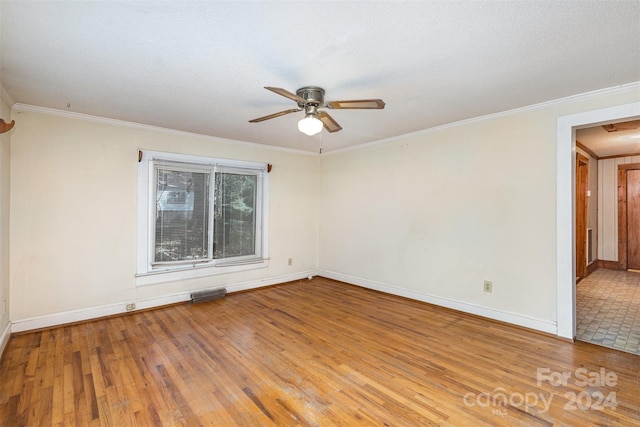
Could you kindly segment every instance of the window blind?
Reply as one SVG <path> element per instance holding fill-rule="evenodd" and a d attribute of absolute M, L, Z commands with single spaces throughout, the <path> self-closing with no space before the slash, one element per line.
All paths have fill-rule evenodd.
<path fill-rule="evenodd" d="M 211 259 L 211 245 L 209 213 L 210 205 L 210 190 L 212 171 L 212 165 L 193 164 L 158 160 L 154 162 L 154 177 L 155 221 L 153 265 L 203 262 Z"/>

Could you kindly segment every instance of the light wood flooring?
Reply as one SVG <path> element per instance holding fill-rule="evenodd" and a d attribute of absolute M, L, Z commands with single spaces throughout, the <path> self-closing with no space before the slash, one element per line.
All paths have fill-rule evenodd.
<path fill-rule="evenodd" d="M 465 314 L 321 278 L 316 278 L 231 295 L 214 302 L 173 306 L 14 336 L 10 339 L 0 365 L 0 426 L 291 426 L 373 425 L 404 426 L 444 425 L 463 426 L 639 425 L 640 421 L 640 356 L 581 342 L 574 343 Z"/>

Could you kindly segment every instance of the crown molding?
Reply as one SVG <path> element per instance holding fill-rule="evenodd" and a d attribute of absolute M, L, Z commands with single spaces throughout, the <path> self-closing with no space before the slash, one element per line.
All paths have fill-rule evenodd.
<path fill-rule="evenodd" d="M 0 96 L 11 106 L 12 110 L 24 112 L 31 112 L 70 118 L 124 127 L 154 131 L 188 137 L 195 137 L 223 143 L 304 155 L 315 156 L 327 156 L 394 142 L 417 136 L 426 135 L 444 130 L 506 117 L 570 103 L 588 100 L 609 95 L 613 95 L 635 89 L 640 91 L 640 81 L 592 91 L 518 108 L 462 120 L 421 130 L 378 140 L 368 142 L 354 146 L 333 150 L 322 149 L 321 153 L 256 143 L 245 141 L 224 138 L 150 125 L 62 110 L 19 103 L 16 103 L 0 84 Z"/>
<path fill-rule="evenodd" d="M 31 105 L 27 104 L 17 103 L 13 105 L 12 110 L 20 112 L 28 112 L 74 119 L 136 129 L 146 130 L 187 137 L 193 137 L 228 144 L 245 146 L 256 149 L 260 149 L 276 151 L 313 156 L 318 156 L 318 153 L 288 148 L 237 140 L 190 132 L 122 120 L 109 118 L 81 113 Z"/>
<path fill-rule="evenodd" d="M 640 91 L 640 81 L 630 83 L 613 87 L 601 89 L 561 98 L 532 105 L 462 120 L 413 132 L 361 144 L 336 150 L 327 151 L 323 151 L 322 155 L 329 155 L 367 148 L 378 145 L 391 143 L 396 141 L 418 136 L 425 135 L 448 129 L 492 120 L 511 116 L 524 113 L 537 111 L 551 107 L 555 107 L 566 104 L 575 102 L 584 101 L 609 95 L 614 95 L 634 89 Z"/>

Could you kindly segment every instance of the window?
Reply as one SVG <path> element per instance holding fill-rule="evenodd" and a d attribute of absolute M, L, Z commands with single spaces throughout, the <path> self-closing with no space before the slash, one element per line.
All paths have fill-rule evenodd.
<path fill-rule="evenodd" d="M 267 185 L 266 164 L 236 161 L 154 152 L 143 152 L 138 171 L 138 188 L 139 192 L 138 209 L 138 284 L 144 284 L 253 268 L 266 265 L 266 241 Z M 144 277 L 160 273 L 174 273 L 169 277 L 150 279 Z"/>

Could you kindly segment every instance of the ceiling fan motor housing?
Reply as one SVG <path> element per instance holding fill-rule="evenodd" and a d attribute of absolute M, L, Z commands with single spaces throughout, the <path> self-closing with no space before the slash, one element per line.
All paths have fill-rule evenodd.
<path fill-rule="evenodd" d="M 298 106 L 303 109 L 305 106 L 312 105 L 318 107 L 324 106 L 324 96 L 325 92 L 323 88 L 312 86 L 300 88 L 296 92 L 297 96 L 304 99 L 306 103 L 298 102 Z"/>

